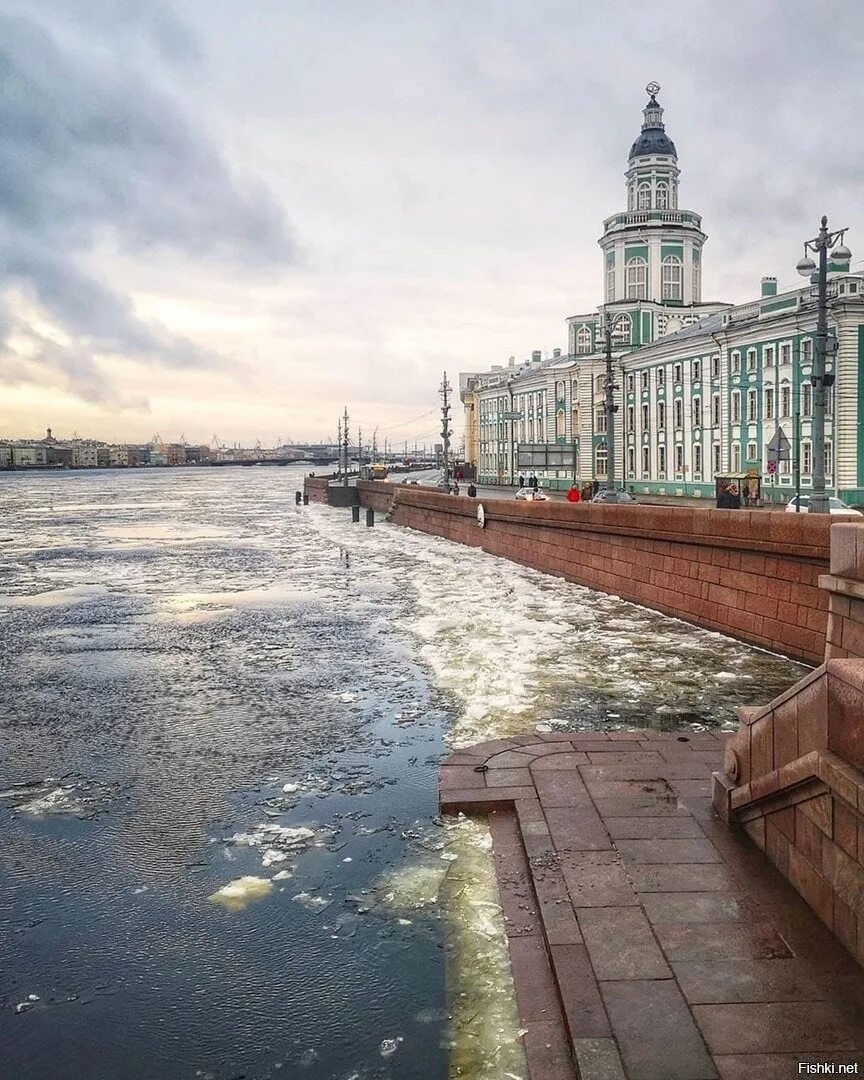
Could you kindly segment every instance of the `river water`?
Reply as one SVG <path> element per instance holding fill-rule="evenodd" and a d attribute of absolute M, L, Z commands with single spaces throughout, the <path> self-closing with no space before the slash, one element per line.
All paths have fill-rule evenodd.
<path fill-rule="evenodd" d="M 503 1079 L 521 1080 L 525 1071 L 484 824 L 436 819 L 436 767 L 446 748 L 536 728 L 734 726 L 734 706 L 765 701 L 801 676 L 801 666 L 620 601 L 382 521 L 372 529 L 350 523 L 350 512 L 293 504 L 303 469 L 288 467 L 7 475 L 0 484 L 0 1072 L 17 1080 L 266 1080 Z"/>

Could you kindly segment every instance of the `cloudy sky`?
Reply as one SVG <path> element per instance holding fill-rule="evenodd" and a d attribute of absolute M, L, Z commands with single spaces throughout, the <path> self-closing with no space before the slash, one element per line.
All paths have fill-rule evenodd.
<path fill-rule="evenodd" d="M 343 403 L 363 426 L 398 440 L 434 440 L 440 372 L 478 369 L 566 344 L 565 317 L 594 307 L 601 298 L 600 228 L 603 217 L 622 208 L 627 151 L 638 132 L 647 81 L 657 79 L 682 170 L 681 205 L 705 215 L 704 299 L 748 301 L 766 272 L 794 287 L 802 240 L 815 232 L 820 214 L 849 227 L 854 264 L 864 265 L 864 133 L 860 59 L 864 51 L 864 2 L 850 0 L 668 0 L 651 6 L 631 0 L 324 0 L 0 0 L 0 436 L 78 433 L 113 439 L 179 438 L 272 443 L 278 438 L 316 439 L 332 432 Z"/>

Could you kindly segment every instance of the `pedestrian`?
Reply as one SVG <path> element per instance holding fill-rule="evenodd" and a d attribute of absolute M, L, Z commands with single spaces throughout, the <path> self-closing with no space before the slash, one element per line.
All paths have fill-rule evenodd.
<path fill-rule="evenodd" d="M 458 480 L 454 480 L 452 493 L 458 496 L 460 493 L 459 485 Z"/>
<path fill-rule="evenodd" d="M 525 479 L 524 474 L 520 474 L 518 480 L 519 489 L 524 488 L 525 484 Z"/>
<path fill-rule="evenodd" d="M 736 509 L 736 500 L 733 487 L 727 484 L 722 489 L 717 499 L 716 506 L 722 509 Z"/>
<path fill-rule="evenodd" d="M 600 484 L 598 479 L 594 479 L 592 483 L 592 496 L 596 496 L 600 489 Z"/>
<path fill-rule="evenodd" d="M 733 485 L 730 489 L 730 493 L 732 501 L 732 509 L 741 509 L 741 498 L 737 486 Z"/>
<path fill-rule="evenodd" d="M 567 492 L 566 497 L 567 501 L 573 503 L 578 503 L 581 498 L 580 492 L 577 486 L 574 483 Z"/>
<path fill-rule="evenodd" d="M 473 482 L 468 485 L 467 493 L 469 498 L 476 498 L 477 492 L 476 487 Z"/>
<path fill-rule="evenodd" d="M 536 493 L 538 486 L 538 479 L 536 474 L 532 473 L 531 478 L 531 486 Z"/>

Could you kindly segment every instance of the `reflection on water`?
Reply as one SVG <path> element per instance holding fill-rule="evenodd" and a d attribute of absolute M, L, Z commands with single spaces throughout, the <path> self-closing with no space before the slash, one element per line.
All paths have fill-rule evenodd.
<path fill-rule="evenodd" d="M 348 512 L 293 505 L 301 469 L 16 475 L 0 478 L 0 664 L 6 676 L 0 685 L 0 1037 L 9 1076 L 69 1080 L 287 1076 L 317 1080 L 524 1076 L 524 1066 L 485 827 L 436 819 L 436 768 L 445 747 L 535 728 L 732 723 L 734 705 L 764 701 L 798 677 L 797 665 L 468 549 L 378 522 L 373 530 L 352 526 Z"/>

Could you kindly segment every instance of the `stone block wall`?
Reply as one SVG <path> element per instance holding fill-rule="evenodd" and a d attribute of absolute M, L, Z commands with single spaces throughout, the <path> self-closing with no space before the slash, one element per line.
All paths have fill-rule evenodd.
<path fill-rule="evenodd" d="M 477 500 L 409 487 L 389 484 L 392 522 L 466 544 L 589 587 L 811 663 L 822 660 L 828 616 L 828 595 L 819 588 L 819 576 L 829 569 L 829 535 L 831 523 L 828 517 L 767 512 L 557 503 L 523 503 L 512 500 L 486 500 L 486 528 L 477 527 Z M 360 486 L 363 506 L 385 498 L 376 482 Z"/>
<path fill-rule="evenodd" d="M 398 489 L 398 485 L 385 481 L 378 481 L 358 480 L 356 484 L 360 499 L 360 503 L 363 507 L 372 508 L 378 513 L 385 514 L 389 512 L 395 494 Z"/>
<path fill-rule="evenodd" d="M 309 502 L 322 503 L 327 504 L 330 478 L 325 476 L 306 476 L 304 479 L 304 490 L 309 497 Z"/>

